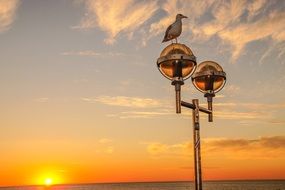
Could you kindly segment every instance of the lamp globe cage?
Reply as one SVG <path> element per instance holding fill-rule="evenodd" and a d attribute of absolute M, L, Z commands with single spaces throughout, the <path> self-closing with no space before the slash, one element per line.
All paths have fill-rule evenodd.
<path fill-rule="evenodd" d="M 193 85 L 200 91 L 205 94 L 205 97 L 209 96 L 213 96 L 223 88 L 226 82 L 226 73 L 224 72 L 222 67 L 217 63 L 213 61 L 204 61 L 198 65 L 195 73 L 193 74 L 192 79 Z"/>
<path fill-rule="evenodd" d="M 191 49 L 185 45 L 177 43 L 174 43 L 169 45 L 165 48 L 162 51 L 159 58 L 157 60 L 157 66 L 159 70 L 162 74 L 164 76 L 168 79 L 172 81 L 182 81 L 182 82 L 190 77 L 194 72 L 197 64 L 196 63 L 196 59 Z"/>

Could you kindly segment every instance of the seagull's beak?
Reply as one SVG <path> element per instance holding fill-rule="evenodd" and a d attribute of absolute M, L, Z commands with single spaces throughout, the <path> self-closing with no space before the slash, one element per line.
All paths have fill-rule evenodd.
<path fill-rule="evenodd" d="M 182 18 L 189 18 L 186 16 L 182 15 Z"/>

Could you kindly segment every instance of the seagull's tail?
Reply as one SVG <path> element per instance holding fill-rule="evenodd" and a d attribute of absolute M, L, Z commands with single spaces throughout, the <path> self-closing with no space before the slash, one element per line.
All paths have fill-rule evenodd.
<path fill-rule="evenodd" d="M 162 41 L 162 43 L 168 41 L 165 37 Z"/>

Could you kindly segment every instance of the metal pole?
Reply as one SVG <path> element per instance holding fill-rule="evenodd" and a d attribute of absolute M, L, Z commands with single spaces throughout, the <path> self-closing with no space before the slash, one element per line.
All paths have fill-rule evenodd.
<path fill-rule="evenodd" d="M 208 120 L 209 122 L 213 122 L 213 106 L 212 108 L 213 97 L 215 97 L 215 93 L 211 90 L 208 90 L 206 94 L 203 96 L 207 98 L 208 108 L 209 112 L 210 111 L 212 112 L 208 114 Z"/>
<path fill-rule="evenodd" d="M 194 160 L 195 178 L 195 190 L 202 190 L 202 181 L 201 164 L 201 160 L 200 141 L 200 133 L 199 114 L 199 103 L 198 99 L 193 99 L 192 102 L 195 107 L 195 109 L 193 109 L 193 137 L 194 155 Z"/>
<path fill-rule="evenodd" d="M 177 83 L 175 83 L 176 100 L 176 113 L 181 113 L 181 85 L 178 81 Z"/>
<path fill-rule="evenodd" d="M 211 111 L 213 110 L 212 105 L 213 100 L 213 96 L 207 96 L 208 108 L 208 110 L 212 110 Z M 208 120 L 209 122 L 213 122 L 213 112 L 209 113 L 211 114 L 208 114 Z"/>
<path fill-rule="evenodd" d="M 181 85 L 183 85 L 184 84 L 182 76 L 182 62 L 177 60 L 176 61 L 172 61 L 174 62 L 172 63 L 174 67 L 173 76 L 173 80 L 171 84 L 174 85 L 175 85 L 176 99 L 176 113 L 181 113 Z"/>

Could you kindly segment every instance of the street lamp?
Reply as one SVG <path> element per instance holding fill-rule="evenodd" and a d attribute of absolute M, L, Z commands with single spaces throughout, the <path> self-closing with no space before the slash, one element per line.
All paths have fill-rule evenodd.
<path fill-rule="evenodd" d="M 167 78 L 173 82 L 171 84 L 175 86 L 176 98 L 176 113 L 181 113 L 181 105 L 185 107 L 189 108 L 193 110 L 192 114 L 193 118 L 193 146 L 194 148 L 195 190 L 202 190 L 202 175 L 201 160 L 200 137 L 200 130 L 199 113 L 200 111 L 204 113 L 208 114 L 208 121 L 212 123 L 213 119 L 212 103 L 214 95 L 218 92 L 224 87 L 226 80 L 226 74 L 223 70 L 221 66 L 217 63 L 213 61 L 205 61 L 201 63 L 197 66 L 196 59 L 191 49 L 185 45 L 177 43 L 173 43 L 164 48 L 157 60 L 157 65 L 160 72 Z M 185 80 L 191 77 L 192 75 L 192 82 L 195 87 L 205 95 L 203 96 L 207 98 L 208 108 L 200 107 L 198 99 L 193 99 L 191 103 L 181 101 L 181 85 L 183 85 Z"/>
<path fill-rule="evenodd" d="M 184 83 L 184 80 L 188 79 L 192 75 L 196 68 L 196 58 L 193 54 L 191 49 L 185 45 L 183 44 L 175 43 L 169 45 L 165 48 L 163 50 L 160 55 L 160 56 L 157 61 L 157 65 L 159 70 L 162 74 L 164 76 L 168 79 L 172 81 L 172 83 L 171 84 L 175 86 L 176 96 L 176 113 L 181 113 L 181 85 L 185 84 Z"/>
<path fill-rule="evenodd" d="M 204 61 L 198 65 L 197 71 L 193 74 L 192 78 L 192 82 L 193 84 L 196 88 L 197 89 L 202 92 L 207 99 L 208 105 L 208 110 L 212 111 L 212 104 L 212 100 L 215 95 L 215 93 L 219 92 L 224 86 L 226 81 L 226 74 L 223 70 L 221 66 L 217 63 L 213 61 Z M 212 112 L 208 115 L 208 121 L 211 122 L 213 121 L 213 116 Z"/>

